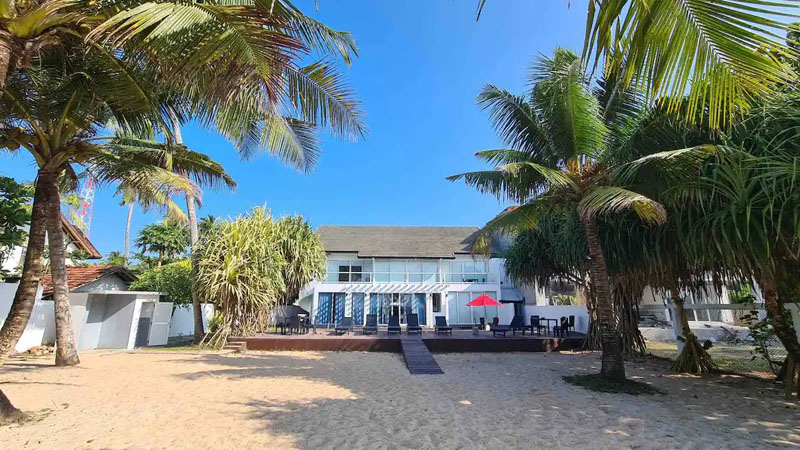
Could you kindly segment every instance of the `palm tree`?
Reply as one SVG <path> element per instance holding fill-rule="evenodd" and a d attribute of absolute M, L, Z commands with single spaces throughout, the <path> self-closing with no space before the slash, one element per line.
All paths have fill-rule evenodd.
<path fill-rule="evenodd" d="M 154 105 L 164 105 L 163 100 L 151 95 L 152 74 L 134 65 L 124 65 L 110 52 L 100 47 L 91 52 L 85 52 L 78 46 L 40 51 L 34 64 L 26 70 L 15 70 L 8 79 L 0 104 L 0 134 L 5 148 L 11 152 L 24 149 L 32 155 L 39 166 L 29 242 L 22 278 L 15 299 L 22 309 L 12 309 L 12 317 L 31 307 L 42 268 L 40 259 L 44 248 L 44 226 L 49 239 L 50 265 L 54 283 L 54 302 L 56 306 L 56 333 L 59 346 L 56 355 L 57 365 L 76 364 L 79 360 L 73 343 L 64 257 L 64 238 L 60 223 L 61 207 L 59 184 L 74 187 L 81 167 L 86 167 L 102 183 L 123 179 L 132 185 L 180 185 L 183 189 L 194 190 L 193 186 L 177 177 L 114 151 L 102 140 L 96 139 L 97 131 L 113 118 L 119 123 L 132 130 L 152 129 L 151 119 L 158 121 L 158 115 L 146 115 L 154 110 Z M 5 345 L 17 340 L 22 330 L 15 327 L 5 327 L 0 333 L 1 353 L 4 358 L 8 350 Z M 24 320 L 10 322 L 24 327 Z M 102 88 L 113 83 L 114 89 Z"/>
<path fill-rule="evenodd" d="M 47 50 L 84 54 L 97 60 L 107 70 L 93 87 L 99 91 L 114 90 L 120 104 L 115 104 L 115 112 L 177 111 L 180 119 L 186 118 L 186 108 L 207 125 L 214 126 L 235 143 L 245 157 L 263 148 L 303 168 L 312 168 L 318 152 L 317 129 L 321 127 L 338 136 L 356 138 L 365 132 L 362 113 L 353 92 L 346 86 L 334 63 L 337 58 L 349 63 L 356 54 L 355 43 L 349 34 L 332 30 L 305 16 L 288 1 L 276 0 L 267 5 L 260 2 L 236 6 L 209 4 L 205 2 L 176 4 L 168 2 L 116 5 L 91 3 L 72 5 L 81 10 L 70 10 L 71 17 L 81 24 L 94 27 L 95 21 L 109 19 L 102 27 L 96 27 L 87 42 L 81 33 L 69 32 L 60 37 L 59 46 L 43 47 Z M 34 263 L 23 276 L 15 303 L 25 305 L 33 301 L 38 270 Z M 143 84 L 143 77 L 151 84 L 157 81 L 174 92 L 169 109 L 158 106 L 165 101 Z M 299 55 L 317 54 L 324 61 L 299 68 L 295 63 Z M 19 134 L 10 128 L 10 149 L 17 150 L 20 145 L 16 137 L 40 139 L 31 131 Z M 43 237 L 40 245 L 33 239 L 28 242 L 33 256 L 41 253 L 36 246 L 43 246 Z M 133 69 L 146 72 L 147 76 L 128 80 Z M 54 164 L 45 175 L 59 176 L 60 164 Z M 127 127 L 133 126 L 132 117 L 121 117 L 119 123 Z M 75 134 L 87 123 L 77 121 L 70 126 Z M 65 277 L 55 272 L 54 283 L 65 286 Z M 168 17 L 179 17 L 183 20 L 161 24 Z M 34 121 L 35 117 L 23 114 L 17 120 Z M 65 74 L 80 74 L 66 64 Z M 158 9 L 174 13 L 153 17 Z M 34 154 L 41 166 L 44 161 Z M 20 74 L 17 84 L 24 84 Z M 158 126 L 168 128 L 168 122 Z M 12 315 L 20 312 L 12 308 Z M 183 101 L 181 108 L 175 102 Z"/>
<path fill-rule="evenodd" d="M 301 289 L 314 279 L 322 276 L 325 272 L 327 257 L 321 241 L 308 222 L 300 216 L 289 216 L 281 218 L 275 222 L 280 252 L 286 263 L 282 270 L 282 276 L 285 288 L 280 301 L 284 304 L 290 304 L 297 300 Z"/>
<path fill-rule="evenodd" d="M 607 74 L 614 72 L 621 76 L 625 88 L 635 85 L 644 88 L 652 102 L 666 100 L 670 112 L 681 111 L 680 99 L 688 92 L 691 101 L 687 116 L 696 119 L 698 112 L 707 107 L 711 126 L 717 128 L 729 123 L 752 105 L 754 100 L 773 92 L 776 87 L 795 78 L 790 66 L 781 63 L 782 54 L 794 59 L 798 54 L 783 44 L 780 35 L 790 28 L 785 19 L 798 15 L 798 3 L 788 0 L 767 2 L 759 0 L 735 0 L 723 2 L 711 2 L 703 0 L 589 0 L 583 56 L 584 63 Z M 478 19 L 487 1 L 478 0 Z"/>
<path fill-rule="evenodd" d="M 135 155 L 140 161 L 175 172 L 191 181 L 199 187 L 235 189 L 236 184 L 221 165 L 206 155 L 190 150 L 181 143 L 161 143 L 141 137 L 136 137 L 119 134 L 111 144 L 117 149 L 125 151 L 129 155 Z M 121 196 L 124 204 L 128 204 L 128 214 L 125 237 L 126 261 L 129 254 L 130 221 L 134 202 L 147 210 L 153 207 L 160 207 L 165 210 L 168 218 L 173 221 L 189 222 L 194 210 L 189 208 L 189 219 L 174 202 L 170 193 L 158 190 L 151 186 L 132 188 L 122 182 L 116 193 Z M 200 195 L 195 191 L 178 193 L 195 196 L 199 201 Z M 175 129 L 174 134 L 179 135 L 179 129 Z M 193 197 L 192 208 L 195 197 Z"/>
<path fill-rule="evenodd" d="M 635 97 L 626 98 L 620 94 L 612 95 L 604 101 L 605 109 L 588 87 L 580 59 L 569 51 L 557 49 L 553 58 L 541 57 L 535 61 L 529 77 L 532 87 L 529 96 L 515 96 L 492 85 L 486 86 L 478 98 L 479 105 L 488 109 L 495 127 L 510 149 L 482 151 L 477 154 L 479 158 L 496 166 L 495 170 L 465 173 L 453 176 L 449 180 L 462 180 L 479 190 L 520 204 L 507 209 L 482 228 L 475 245 L 477 250 L 486 249 L 495 233 L 511 233 L 534 227 L 547 215 L 575 211 L 580 219 L 590 258 L 589 269 L 599 324 L 603 354 L 601 376 L 615 380 L 625 380 L 625 371 L 609 281 L 608 268 L 598 229 L 598 222 L 604 216 L 630 212 L 646 223 L 655 224 L 664 222 L 666 214 L 662 205 L 622 184 L 614 172 L 614 147 L 624 147 L 626 137 L 638 134 L 616 135 L 616 122 L 625 122 L 626 113 Z"/>
<path fill-rule="evenodd" d="M 189 241 L 188 230 L 183 226 L 166 222 L 151 224 L 144 227 L 139 233 L 135 243 L 144 253 L 150 252 L 157 254 L 157 268 L 160 268 L 165 259 L 170 260 L 185 254 Z"/>

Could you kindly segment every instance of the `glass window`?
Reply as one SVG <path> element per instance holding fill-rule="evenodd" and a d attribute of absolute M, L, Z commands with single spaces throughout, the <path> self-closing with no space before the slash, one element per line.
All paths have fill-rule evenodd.
<path fill-rule="evenodd" d="M 390 265 L 388 261 L 380 261 L 380 260 L 375 262 L 375 272 L 389 272 L 390 270 Z"/>
<path fill-rule="evenodd" d="M 423 275 L 418 273 L 410 273 L 408 279 L 409 282 L 422 282 L 423 280 Z"/>
<path fill-rule="evenodd" d="M 448 307 L 448 314 L 449 318 L 448 320 L 450 324 L 458 323 L 458 309 L 457 294 L 454 292 L 448 292 L 446 295 Z"/>
<path fill-rule="evenodd" d="M 390 277 L 388 273 L 376 273 L 375 276 L 375 281 L 378 282 L 386 282 L 390 281 Z"/>
<path fill-rule="evenodd" d="M 466 306 L 472 299 L 469 292 L 458 292 L 458 323 L 465 324 L 473 324 L 472 315 L 472 307 Z"/>
<path fill-rule="evenodd" d="M 406 270 L 406 264 L 405 260 L 392 260 L 390 263 L 390 272 L 395 273 L 404 273 Z"/>
<path fill-rule="evenodd" d="M 475 271 L 475 263 L 471 261 L 467 262 L 463 262 L 463 271 L 466 273 L 474 273 Z"/>
<path fill-rule="evenodd" d="M 371 272 L 373 271 L 372 266 L 372 261 L 366 260 L 365 260 L 357 262 L 361 265 L 362 268 L 361 272 Z"/>
<path fill-rule="evenodd" d="M 438 271 L 438 263 L 434 262 L 424 262 L 423 265 L 423 272 L 427 274 L 433 273 L 437 273 Z"/>
<path fill-rule="evenodd" d="M 463 273 L 463 266 L 461 262 L 451 262 L 450 266 L 451 270 L 452 273 L 457 274 Z"/>
<path fill-rule="evenodd" d="M 437 280 L 437 274 L 435 273 L 426 273 L 422 275 L 422 281 L 425 282 L 436 282 Z"/>
<path fill-rule="evenodd" d="M 409 273 L 422 273 L 423 269 L 422 271 L 423 263 L 420 261 L 409 261 L 407 264 L 407 269 Z"/>
<path fill-rule="evenodd" d="M 488 272 L 487 265 L 488 264 L 484 261 L 477 261 L 473 264 L 475 264 L 475 272 L 486 273 Z"/>
<path fill-rule="evenodd" d="M 404 273 L 393 273 L 395 272 L 391 273 L 389 277 L 391 282 L 405 282 L 406 280 L 406 274 Z"/>

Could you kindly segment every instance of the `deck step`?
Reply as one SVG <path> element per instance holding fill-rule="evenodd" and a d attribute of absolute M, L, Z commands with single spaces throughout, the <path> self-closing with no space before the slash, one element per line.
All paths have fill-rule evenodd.
<path fill-rule="evenodd" d="M 420 337 L 409 337 L 401 339 L 402 350 L 408 369 L 411 374 L 443 374 L 442 370 Z"/>
<path fill-rule="evenodd" d="M 245 341 L 229 341 L 223 346 L 223 350 L 230 350 L 237 353 L 245 351 L 247 349 L 247 345 Z"/>

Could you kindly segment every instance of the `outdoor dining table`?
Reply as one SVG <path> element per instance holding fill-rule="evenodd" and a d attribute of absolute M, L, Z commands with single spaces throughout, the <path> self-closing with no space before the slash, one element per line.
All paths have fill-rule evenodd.
<path fill-rule="evenodd" d="M 550 319 L 542 317 L 539 318 L 540 322 L 546 322 L 547 332 L 549 335 L 551 328 L 549 324 L 550 322 L 554 322 L 556 324 L 553 326 L 558 325 L 559 321 L 558 319 Z"/>

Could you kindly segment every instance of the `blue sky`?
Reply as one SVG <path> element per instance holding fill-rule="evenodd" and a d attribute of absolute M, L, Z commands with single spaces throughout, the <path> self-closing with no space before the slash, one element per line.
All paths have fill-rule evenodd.
<path fill-rule="evenodd" d="M 445 181 L 447 175 L 485 168 L 473 157 L 474 151 L 501 147 L 485 113 L 475 105 L 475 97 L 486 82 L 520 93 L 524 89 L 526 72 L 535 54 L 549 54 L 558 46 L 581 50 L 587 1 L 547 0 L 543 1 L 513 0 L 490 1 L 479 22 L 475 21 L 476 0 L 410 0 L 398 2 L 367 0 L 319 1 L 319 11 L 314 11 L 313 0 L 297 1 L 306 13 L 332 27 L 354 33 L 361 55 L 345 73 L 362 100 L 370 132 L 363 141 L 352 143 L 323 137 L 323 154 L 314 172 L 303 175 L 264 154 L 248 161 L 241 161 L 231 145 L 213 131 L 190 126 L 183 131 L 188 147 L 208 154 L 223 164 L 239 185 L 235 193 L 206 191 L 200 215 L 234 216 L 265 203 L 275 215 L 302 214 L 315 226 L 332 224 L 481 226 L 504 207 L 493 197 L 479 194 L 463 184 Z M 122 249 L 126 211 L 113 196 L 113 188 L 107 187 L 96 192 L 90 238 L 102 254 Z M 34 161 L 27 155 L 11 156 L 0 153 L 0 173 L 26 182 L 35 176 Z M 144 214 L 137 209 L 132 220 L 134 233 L 148 223 L 160 220 L 158 213 Z"/>

